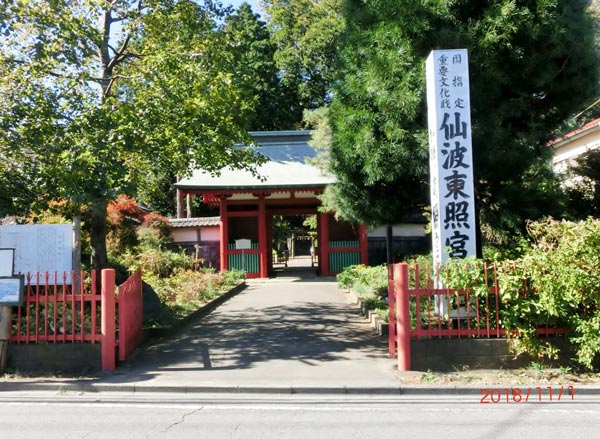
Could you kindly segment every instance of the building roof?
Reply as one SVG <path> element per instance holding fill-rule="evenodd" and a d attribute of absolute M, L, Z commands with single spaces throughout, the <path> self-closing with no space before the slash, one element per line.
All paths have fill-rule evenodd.
<path fill-rule="evenodd" d="M 554 149 L 552 164 L 555 173 L 566 173 L 575 164 L 577 159 L 586 155 L 591 151 L 600 149 L 600 118 L 589 122 L 557 139 L 548 144 Z"/>
<path fill-rule="evenodd" d="M 555 148 L 563 144 L 574 140 L 595 130 L 600 129 L 600 118 L 597 118 L 572 131 L 569 132 L 560 137 L 549 142 L 549 145 Z"/>
<path fill-rule="evenodd" d="M 335 181 L 333 177 L 324 175 L 320 169 L 313 165 L 306 163 L 306 159 L 315 157 L 316 152 L 308 143 L 310 139 L 310 130 L 290 131 L 256 132 L 249 133 L 256 143 L 256 151 L 270 160 L 256 169 L 261 178 L 255 177 L 250 171 L 225 169 L 217 176 L 213 176 L 201 170 L 195 170 L 191 176 L 180 181 L 175 185 L 179 190 L 217 190 L 230 189 L 239 190 L 255 188 L 259 189 L 308 188 L 323 187 Z"/>
<path fill-rule="evenodd" d="M 208 226 L 220 226 L 220 219 L 219 215 L 214 217 L 206 217 L 188 218 L 170 219 L 169 222 L 171 227 L 176 228 L 195 227 Z"/>

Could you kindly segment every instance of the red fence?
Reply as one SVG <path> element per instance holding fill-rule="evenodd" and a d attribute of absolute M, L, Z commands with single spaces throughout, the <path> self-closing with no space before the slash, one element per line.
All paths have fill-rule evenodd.
<path fill-rule="evenodd" d="M 139 269 L 118 287 L 118 334 L 119 360 L 123 360 L 134 351 L 141 342 L 143 337 L 143 326 L 142 287 L 141 269 Z"/>
<path fill-rule="evenodd" d="M 92 271 L 89 276 L 85 272 L 77 273 L 28 273 L 25 278 L 24 304 L 16 308 L 16 316 L 13 311 L 13 331 L 10 338 L 10 343 L 33 343 L 46 342 L 50 343 L 101 342 L 101 334 L 98 325 L 100 321 L 101 301 L 101 296 L 96 290 L 96 272 Z"/>
<path fill-rule="evenodd" d="M 501 327 L 501 312 L 508 310 L 510 303 L 506 303 L 501 300 L 497 279 L 497 267 L 484 265 L 483 270 L 484 288 L 489 294 L 477 295 L 471 289 L 459 290 L 441 288 L 435 289 L 433 280 L 428 269 L 421 271 L 418 265 L 411 267 L 404 263 L 393 266 L 393 279 L 389 283 L 389 299 L 390 313 L 389 350 L 392 357 L 397 357 L 400 370 L 410 370 L 410 347 L 412 339 L 453 338 L 501 338 L 507 335 L 505 329 Z M 537 328 L 538 336 L 563 335 L 567 330 L 547 325 Z"/>
<path fill-rule="evenodd" d="M 119 287 L 120 296 L 119 305 L 119 327 L 123 329 L 117 339 L 115 285 L 115 270 L 101 270 L 102 290 L 99 295 L 97 288 L 97 273 L 93 270 L 89 275 L 83 272 L 59 273 L 27 273 L 25 281 L 24 305 L 13 308 L 13 323 L 9 343 L 102 343 L 102 370 L 111 370 L 115 368 L 115 351 L 117 346 L 124 352 L 119 358 L 124 359 L 127 354 L 132 352 L 141 340 L 142 334 L 141 322 L 142 314 L 141 273 L 137 272 Z"/>

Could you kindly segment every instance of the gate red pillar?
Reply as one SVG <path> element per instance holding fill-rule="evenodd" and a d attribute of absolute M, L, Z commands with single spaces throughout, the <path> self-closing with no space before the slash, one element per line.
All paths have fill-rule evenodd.
<path fill-rule="evenodd" d="M 229 221 L 227 207 L 228 202 L 226 196 L 222 196 L 220 199 L 220 270 L 225 272 L 228 268 L 228 248 L 229 234 L 228 229 Z"/>
<path fill-rule="evenodd" d="M 367 228 L 366 224 L 360 224 L 358 233 L 359 235 L 360 257 L 360 263 L 364 265 L 368 265 L 368 239 Z"/>
<path fill-rule="evenodd" d="M 268 266 L 267 274 L 269 277 L 273 272 L 273 239 L 272 241 L 273 233 L 273 220 L 272 215 L 267 215 L 266 221 L 267 225 L 267 268 Z"/>
<path fill-rule="evenodd" d="M 267 232 L 266 209 L 266 204 L 264 196 L 259 196 L 258 203 L 258 225 L 259 265 L 260 277 L 264 278 L 268 277 L 268 258 Z"/>
<path fill-rule="evenodd" d="M 321 271 L 321 275 L 326 276 L 331 275 L 329 268 L 329 216 L 327 213 L 319 212 L 320 225 L 319 246 L 319 260 Z"/>

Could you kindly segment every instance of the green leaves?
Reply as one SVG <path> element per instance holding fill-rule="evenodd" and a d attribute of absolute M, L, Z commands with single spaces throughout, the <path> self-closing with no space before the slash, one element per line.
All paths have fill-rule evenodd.
<path fill-rule="evenodd" d="M 528 224 L 529 232 L 534 244 L 523 257 L 513 262 L 503 265 L 498 277 L 502 300 L 506 303 L 506 310 L 502 318 L 502 324 L 505 329 L 518 333 L 521 338 L 514 341 L 517 348 L 532 355 L 544 352 L 544 347 L 535 334 L 535 327 L 548 324 L 567 328 L 569 338 L 575 347 L 576 361 L 586 367 L 591 369 L 593 359 L 600 351 L 600 346 L 597 341 L 600 336 L 599 316 L 597 310 L 600 299 L 600 275 L 597 269 L 600 260 L 600 222 L 591 219 L 583 222 L 572 222 L 548 220 Z"/>
<path fill-rule="evenodd" d="M 550 150 L 546 145 L 562 122 L 584 106 L 585 97 L 598 95 L 598 54 L 594 40 L 597 25 L 587 11 L 587 1 L 547 0 L 525 1 L 503 0 L 432 1 L 428 2 L 385 0 L 367 2 L 349 1 L 345 10 L 347 29 L 342 40 L 339 68 L 330 114 L 333 131 L 332 169 L 338 180 L 334 198 L 341 212 L 350 218 L 371 223 L 399 222 L 410 212 L 419 211 L 427 202 L 428 164 L 424 61 L 432 49 L 465 47 L 469 50 L 475 187 L 482 218 L 493 235 L 504 232 L 510 235 L 524 232 L 524 220 L 559 214 L 561 208 L 558 187 L 548 166 Z"/>
<path fill-rule="evenodd" d="M 587 368 L 591 368 L 600 351 L 600 275 L 598 268 L 600 261 L 600 221 L 590 219 L 580 222 L 548 220 L 529 223 L 528 228 L 533 245 L 525 251 L 525 255 L 518 259 L 499 263 L 496 274 L 491 269 L 486 272 L 482 260 L 450 261 L 441 274 L 444 286 L 458 290 L 473 290 L 478 296 L 487 297 L 487 285 L 495 285 L 492 276 L 496 275 L 501 300 L 500 313 L 500 323 L 512 340 L 512 346 L 517 354 L 525 353 L 532 357 L 544 357 L 555 358 L 559 349 L 537 337 L 537 329 L 547 327 L 567 328 L 567 336 L 574 349 L 576 362 Z"/>
<path fill-rule="evenodd" d="M 270 16 L 269 25 L 276 48 L 275 60 L 281 72 L 284 86 L 294 95 L 300 108 L 313 109 L 323 106 L 328 100 L 328 94 L 335 78 L 335 67 L 339 49 L 340 39 L 346 27 L 342 15 L 343 0 L 265 0 L 267 14 Z"/>
<path fill-rule="evenodd" d="M 102 216 L 89 223 L 102 225 L 103 207 L 120 192 L 132 193 L 151 175 L 183 175 L 193 165 L 216 173 L 225 166 L 252 169 L 255 159 L 251 152 L 233 148 L 237 141 L 246 140 L 245 118 L 254 103 L 240 92 L 226 61 L 229 56 L 216 26 L 222 11 L 202 7 L 190 0 L 158 0 L 148 1 L 118 0 L 114 2 L 53 0 L 48 2 L 9 2 L 5 21 L 1 29 L 4 35 L 0 58 L 0 160 L 14 163 L 19 172 L 13 172 L 12 178 L 22 175 L 35 182 L 40 200 L 66 199 L 80 210 Z M 101 258 L 103 252 L 101 242 L 93 242 Z M 103 233 L 98 233 L 94 239 L 104 240 Z"/>

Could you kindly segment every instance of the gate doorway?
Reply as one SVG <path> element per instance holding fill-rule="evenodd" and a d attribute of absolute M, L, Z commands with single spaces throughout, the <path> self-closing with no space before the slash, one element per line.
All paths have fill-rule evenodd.
<path fill-rule="evenodd" d="M 311 214 L 299 214 L 291 215 L 273 214 L 271 218 L 272 226 L 271 238 L 273 262 L 271 275 L 284 276 L 293 273 L 303 272 L 316 274 L 318 270 L 318 248 L 317 216 L 316 211 Z"/>

